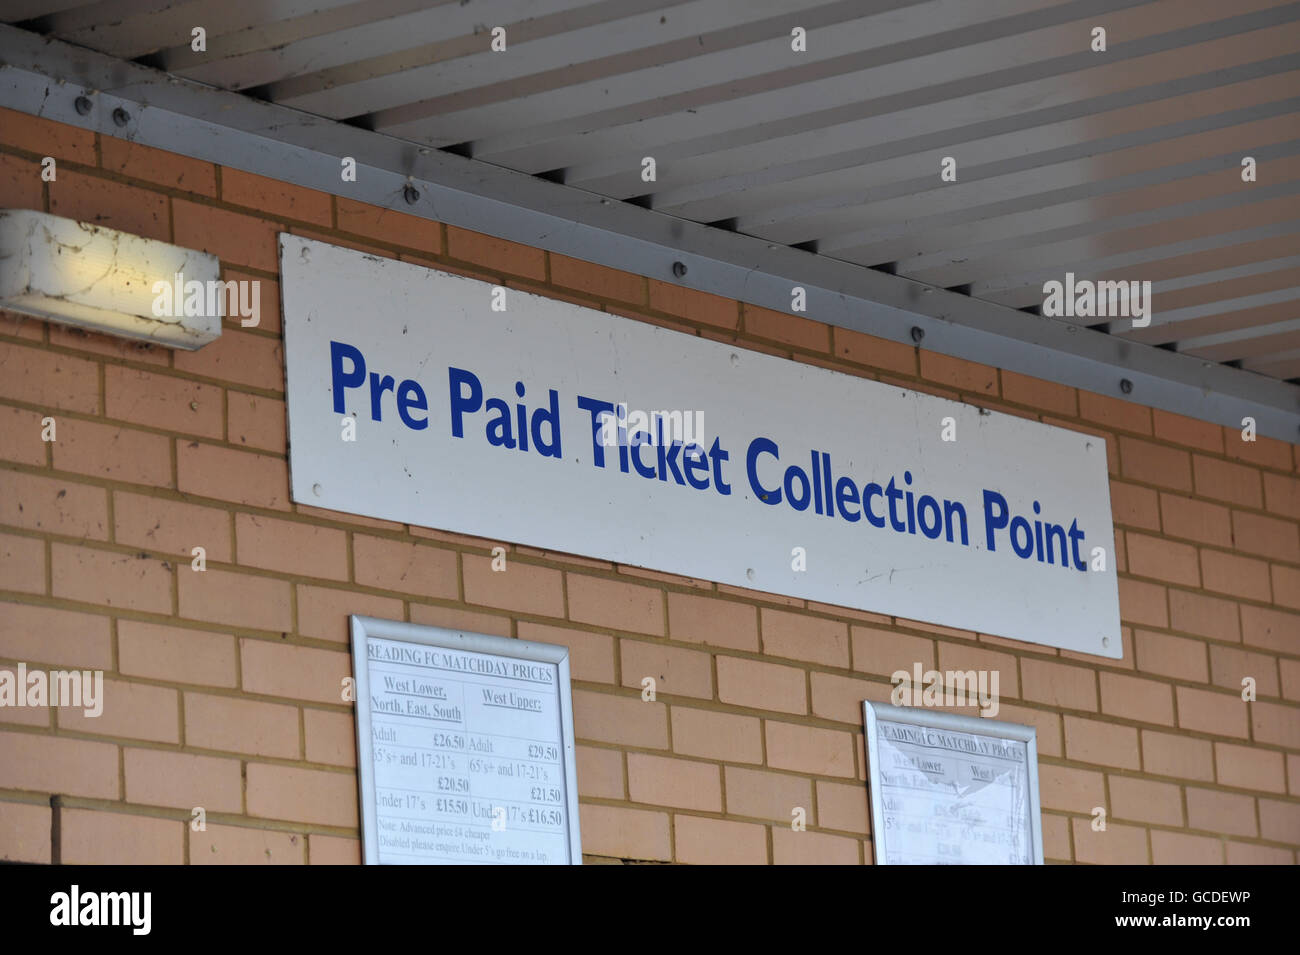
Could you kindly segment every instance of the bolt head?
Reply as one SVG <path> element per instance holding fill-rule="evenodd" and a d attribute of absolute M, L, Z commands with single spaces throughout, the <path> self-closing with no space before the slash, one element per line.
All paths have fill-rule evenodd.
<path fill-rule="evenodd" d="M 90 113 L 93 106 L 92 102 L 89 97 L 82 95 L 76 98 L 74 102 L 75 109 L 78 114 L 84 116 Z"/>
<path fill-rule="evenodd" d="M 112 114 L 112 118 L 115 124 L 119 127 L 125 127 L 128 123 L 130 119 L 129 113 L 121 107 L 116 107 Z"/>

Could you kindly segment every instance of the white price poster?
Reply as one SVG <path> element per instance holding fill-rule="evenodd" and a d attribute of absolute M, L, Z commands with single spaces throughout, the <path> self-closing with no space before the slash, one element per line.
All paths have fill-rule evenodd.
<path fill-rule="evenodd" d="M 367 864 L 581 864 L 567 647 L 354 616 L 352 626 L 364 859 Z"/>

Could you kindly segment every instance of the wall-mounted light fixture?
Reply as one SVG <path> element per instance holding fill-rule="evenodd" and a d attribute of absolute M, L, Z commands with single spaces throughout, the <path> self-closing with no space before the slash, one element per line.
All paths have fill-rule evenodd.
<path fill-rule="evenodd" d="M 29 210 L 0 210 L 0 308 L 121 337 L 143 340 L 185 350 L 195 350 L 220 336 L 225 290 L 219 279 L 219 261 L 215 256 L 99 226 Z"/>

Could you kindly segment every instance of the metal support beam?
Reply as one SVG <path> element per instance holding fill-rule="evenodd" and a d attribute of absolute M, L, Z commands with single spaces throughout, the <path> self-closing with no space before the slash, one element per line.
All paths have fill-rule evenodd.
<path fill-rule="evenodd" d="M 926 349 L 1237 428 L 1245 416 L 1254 417 L 1259 433 L 1293 443 L 1300 439 L 1300 386 L 974 299 L 892 275 L 672 217 L 543 180 L 194 83 L 7 26 L 0 26 L 0 105 L 108 135 L 438 221 L 787 313 L 793 286 L 806 289 L 808 317 L 909 345 L 919 328 Z M 340 158 L 356 158 L 357 182 L 342 182 Z M 402 199 L 407 183 L 420 192 L 413 206 Z M 82 94 L 93 104 L 84 116 L 75 107 Z M 129 117 L 120 127 L 113 116 L 119 108 Z M 674 264 L 687 270 L 679 279 Z"/>

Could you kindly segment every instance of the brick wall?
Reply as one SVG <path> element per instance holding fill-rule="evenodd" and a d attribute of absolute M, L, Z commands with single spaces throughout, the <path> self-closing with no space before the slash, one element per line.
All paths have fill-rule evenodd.
<path fill-rule="evenodd" d="M 354 724 L 338 688 L 350 668 L 346 615 L 353 612 L 567 645 L 571 650 L 583 842 L 588 858 L 707 862 L 870 861 L 860 699 L 887 700 L 890 673 L 901 667 L 998 668 L 1005 719 L 1037 726 L 1045 855 L 1050 862 L 1295 862 L 1300 837 L 1300 449 L 1269 439 L 1244 444 L 1236 431 L 766 310 L 0 110 L 0 207 L 33 208 L 217 253 L 226 277 L 262 281 L 262 326 L 249 330 L 228 322 L 220 341 L 192 354 L 129 343 L 9 315 L 0 323 L 0 665 L 101 668 L 107 675 L 105 713 L 0 708 L 0 858 L 74 862 L 358 862 Z M 282 230 L 517 287 L 694 334 L 1095 434 L 1108 441 L 1125 652 L 1115 661 L 512 545 L 507 574 L 490 572 L 490 541 L 292 504 L 288 492 L 275 233 Z M 658 679 L 657 702 L 640 701 L 642 676 Z M 192 546 L 207 548 L 207 572 L 189 569 Z M 41 182 L 41 157 L 57 159 L 57 181 Z M 808 831 L 790 831 L 791 808 L 807 810 Z M 1257 680 L 1258 701 L 1241 701 L 1242 676 Z M 42 417 L 57 419 L 57 441 L 41 441 Z M 1090 828 L 1095 806 L 1109 810 L 1107 832 Z M 188 826 L 194 806 L 207 810 L 206 832 Z"/>

